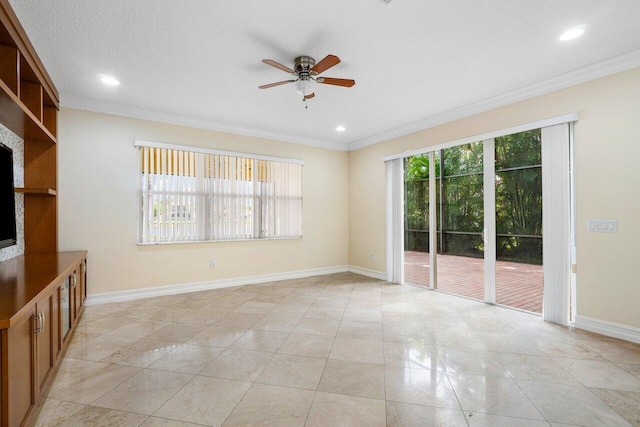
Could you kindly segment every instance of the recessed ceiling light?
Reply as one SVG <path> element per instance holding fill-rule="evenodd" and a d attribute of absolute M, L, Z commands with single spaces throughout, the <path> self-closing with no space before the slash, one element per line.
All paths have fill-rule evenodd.
<path fill-rule="evenodd" d="M 584 32 L 585 31 L 585 27 L 586 26 L 582 25 L 580 26 L 574 27 L 564 32 L 559 38 L 560 41 L 568 41 L 576 38 L 581 36 Z"/>
<path fill-rule="evenodd" d="M 340 125 L 337 128 L 336 126 L 336 131 L 341 132 L 343 132 L 347 129 L 344 126 Z"/>
<path fill-rule="evenodd" d="M 107 84 L 105 85 L 116 86 L 120 84 L 120 83 L 118 80 L 111 76 L 107 75 L 100 75 L 100 79 L 102 83 Z"/>

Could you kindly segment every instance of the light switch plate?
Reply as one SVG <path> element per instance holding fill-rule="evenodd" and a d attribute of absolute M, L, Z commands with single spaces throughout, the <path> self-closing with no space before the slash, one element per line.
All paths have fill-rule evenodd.
<path fill-rule="evenodd" d="M 617 220 L 588 220 L 588 231 L 591 232 L 617 233 Z"/>

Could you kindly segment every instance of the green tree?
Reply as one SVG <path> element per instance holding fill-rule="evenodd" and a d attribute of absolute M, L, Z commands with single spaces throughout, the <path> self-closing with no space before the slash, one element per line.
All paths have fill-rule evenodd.
<path fill-rule="evenodd" d="M 496 229 L 498 234 L 509 235 L 498 238 L 497 258 L 536 263 L 540 263 L 542 255 L 541 238 L 542 226 L 541 166 L 540 129 L 495 138 L 496 193 Z M 441 179 L 444 190 L 443 219 L 438 214 L 438 232 L 444 222 L 445 242 L 445 253 L 474 256 L 480 256 L 485 247 L 480 235 L 484 225 L 483 164 L 483 143 L 477 142 L 436 151 L 437 203 L 436 208 L 440 212 L 439 195 Z M 429 157 L 425 154 L 407 158 L 405 162 L 405 182 L 406 228 L 416 232 L 406 232 L 407 250 L 428 251 L 429 211 L 428 197 L 429 191 Z M 444 177 L 440 177 L 440 159 L 443 155 Z M 524 235 L 533 237 L 518 237 L 512 235 Z"/>
<path fill-rule="evenodd" d="M 537 236 L 531 237 L 502 236 L 498 238 L 497 253 L 498 259 L 521 261 L 530 263 L 541 264 L 542 260 L 542 196 L 541 139 L 540 129 L 528 131 L 496 138 L 495 142 L 496 158 L 496 230 L 498 234 Z"/>

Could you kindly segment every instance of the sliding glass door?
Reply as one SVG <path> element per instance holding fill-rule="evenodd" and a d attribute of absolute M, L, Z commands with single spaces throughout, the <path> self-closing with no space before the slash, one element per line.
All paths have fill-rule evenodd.
<path fill-rule="evenodd" d="M 572 308 L 575 303 L 575 281 L 572 286 L 573 243 L 575 226 L 572 198 L 571 148 L 573 143 L 573 123 L 579 116 L 573 113 L 475 137 L 439 145 L 426 150 L 399 154 L 385 157 L 386 189 L 387 280 L 391 282 L 415 284 L 480 300 L 542 314 L 543 320 L 568 325 Z"/>
<path fill-rule="evenodd" d="M 453 294 L 539 313 L 542 311 L 542 174 L 540 129 L 442 149 L 405 159 L 405 237 L 404 269 L 405 282 L 430 287 Z"/>
<path fill-rule="evenodd" d="M 543 286 L 542 250 L 543 246 L 542 229 L 542 178 L 541 133 L 539 129 L 495 138 L 495 192 L 496 236 L 496 303 L 542 314 Z"/>
<path fill-rule="evenodd" d="M 405 282 L 426 287 L 431 287 L 430 254 L 430 229 L 429 224 L 430 220 L 429 185 L 430 163 L 429 155 L 425 154 L 406 158 L 404 162 L 405 177 L 404 182 L 405 201 L 404 230 L 404 263 L 405 267 L 404 272 Z"/>
<path fill-rule="evenodd" d="M 483 238 L 484 220 L 484 155 L 482 142 L 471 143 L 443 149 L 435 153 L 435 159 L 439 166 L 436 172 L 437 182 L 436 186 L 437 216 L 437 288 L 443 291 L 484 301 L 484 264 L 485 250 Z"/>

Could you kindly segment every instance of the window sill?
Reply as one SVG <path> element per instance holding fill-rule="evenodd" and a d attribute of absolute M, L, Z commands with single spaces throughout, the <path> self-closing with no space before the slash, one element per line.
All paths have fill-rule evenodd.
<path fill-rule="evenodd" d="M 196 244 L 216 243 L 239 242 L 258 242 L 263 241 L 286 240 L 298 240 L 302 239 L 302 235 L 297 237 L 274 237 L 255 239 L 236 239 L 214 240 L 187 241 L 163 242 L 136 243 L 137 246 L 154 246 L 173 245 Z"/>

